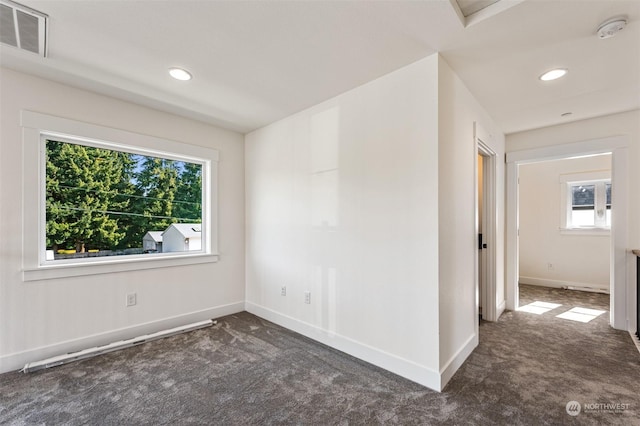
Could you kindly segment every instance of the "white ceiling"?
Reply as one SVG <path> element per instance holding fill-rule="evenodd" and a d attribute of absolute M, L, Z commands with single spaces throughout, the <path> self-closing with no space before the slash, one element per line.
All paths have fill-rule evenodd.
<path fill-rule="evenodd" d="M 49 56 L 45 59 L 3 45 L 0 49 L 0 64 L 9 67 L 243 132 L 253 130 L 327 99 L 439 51 L 505 133 L 640 108 L 640 0 L 612 0 L 500 0 L 465 19 L 459 8 L 467 0 L 383 1 L 214 1 L 20 0 L 24 4 L 50 15 Z M 629 26 L 616 37 L 601 41 L 594 33 L 601 22 L 615 15 L 628 15 Z M 568 76 L 545 84 L 536 78 L 552 67 L 569 68 Z M 193 73 L 194 80 L 179 83 L 168 76 L 167 68 L 180 65 Z M 573 112 L 570 117 L 560 117 L 563 112 Z"/>

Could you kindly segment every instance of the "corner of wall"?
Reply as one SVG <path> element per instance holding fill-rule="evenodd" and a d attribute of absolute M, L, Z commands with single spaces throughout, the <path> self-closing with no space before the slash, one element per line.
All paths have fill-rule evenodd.
<path fill-rule="evenodd" d="M 439 359 L 443 385 L 446 383 L 478 344 L 475 264 L 477 256 L 477 234 L 475 210 L 477 150 L 474 134 L 474 123 L 478 123 L 492 135 L 491 141 L 486 141 L 500 160 L 504 154 L 504 136 L 487 113 L 442 56 L 438 55 L 438 167 L 439 255 Z M 504 220 L 504 165 L 499 159 L 496 166 L 496 215 L 499 223 L 496 230 L 496 281 L 502 283 L 504 229 L 502 224 Z M 504 295 L 503 284 L 497 284 L 496 301 L 501 301 Z"/>

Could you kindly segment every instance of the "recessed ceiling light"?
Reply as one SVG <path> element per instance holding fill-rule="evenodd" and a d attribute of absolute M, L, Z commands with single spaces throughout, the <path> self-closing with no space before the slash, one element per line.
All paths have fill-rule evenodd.
<path fill-rule="evenodd" d="M 169 74 L 174 78 L 178 80 L 185 81 L 189 81 L 192 77 L 192 75 L 187 71 L 181 68 L 174 67 L 169 69 Z"/>
<path fill-rule="evenodd" d="M 557 79 L 562 77 L 569 71 L 566 69 L 554 69 L 547 72 L 546 72 L 539 77 L 540 80 L 545 81 L 549 81 Z"/>

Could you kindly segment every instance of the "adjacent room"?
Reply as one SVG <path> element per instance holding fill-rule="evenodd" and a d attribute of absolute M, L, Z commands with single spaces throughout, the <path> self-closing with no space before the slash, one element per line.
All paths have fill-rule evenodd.
<path fill-rule="evenodd" d="M 640 3 L 636 1 L 438 0 L 382 1 L 0 0 L 0 424 L 565 424 L 574 418 L 588 424 L 636 424 L 640 415 L 638 315 L 640 243 Z"/>
<path fill-rule="evenodd" d="M 601 315 L 609 313 L 610 297 L 611 221 L 612 213 L 611 154 L 598 155 L 525 164 L 519 167 L 519 272 L 520 310 L 536 314 L 554 311 L 556 318 L 582 322 L 589 322 Z M 528 304 L 521 302 L 530 298 L 529 294 L 543 291 L 530 286 L 560 289 L 568 296 L 588 296 L 574 292 L 588 292 L 601 294 L 592 296 L 606 305 L 599 308 L 581 306 L 568 306 L 549 300 L 544 301 L 536 300 Z M 544 298 L 553 299 L 552 292 Z"/>

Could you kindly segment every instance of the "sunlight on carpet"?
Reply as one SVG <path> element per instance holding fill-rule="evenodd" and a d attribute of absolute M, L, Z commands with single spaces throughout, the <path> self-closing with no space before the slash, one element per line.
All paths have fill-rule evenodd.
<path fill-rule="evenodd" d="M 598 316 L 603 314 L 607 311 L 602 310 L 598 310 L 578 307 L 574 307 L 568 311 L 558 315 L 555 317 L 584 323 L 587 323 L 598 317 Z"/>
<path fill-rule="evenodd" d="M 521 306 L 516 310 L 531 313 L 539 315 L 543 314 L 556 308 L 562 306 L 561 304 L 552 303 L 539 301 L 535 301 L 527 305 Z"/>

